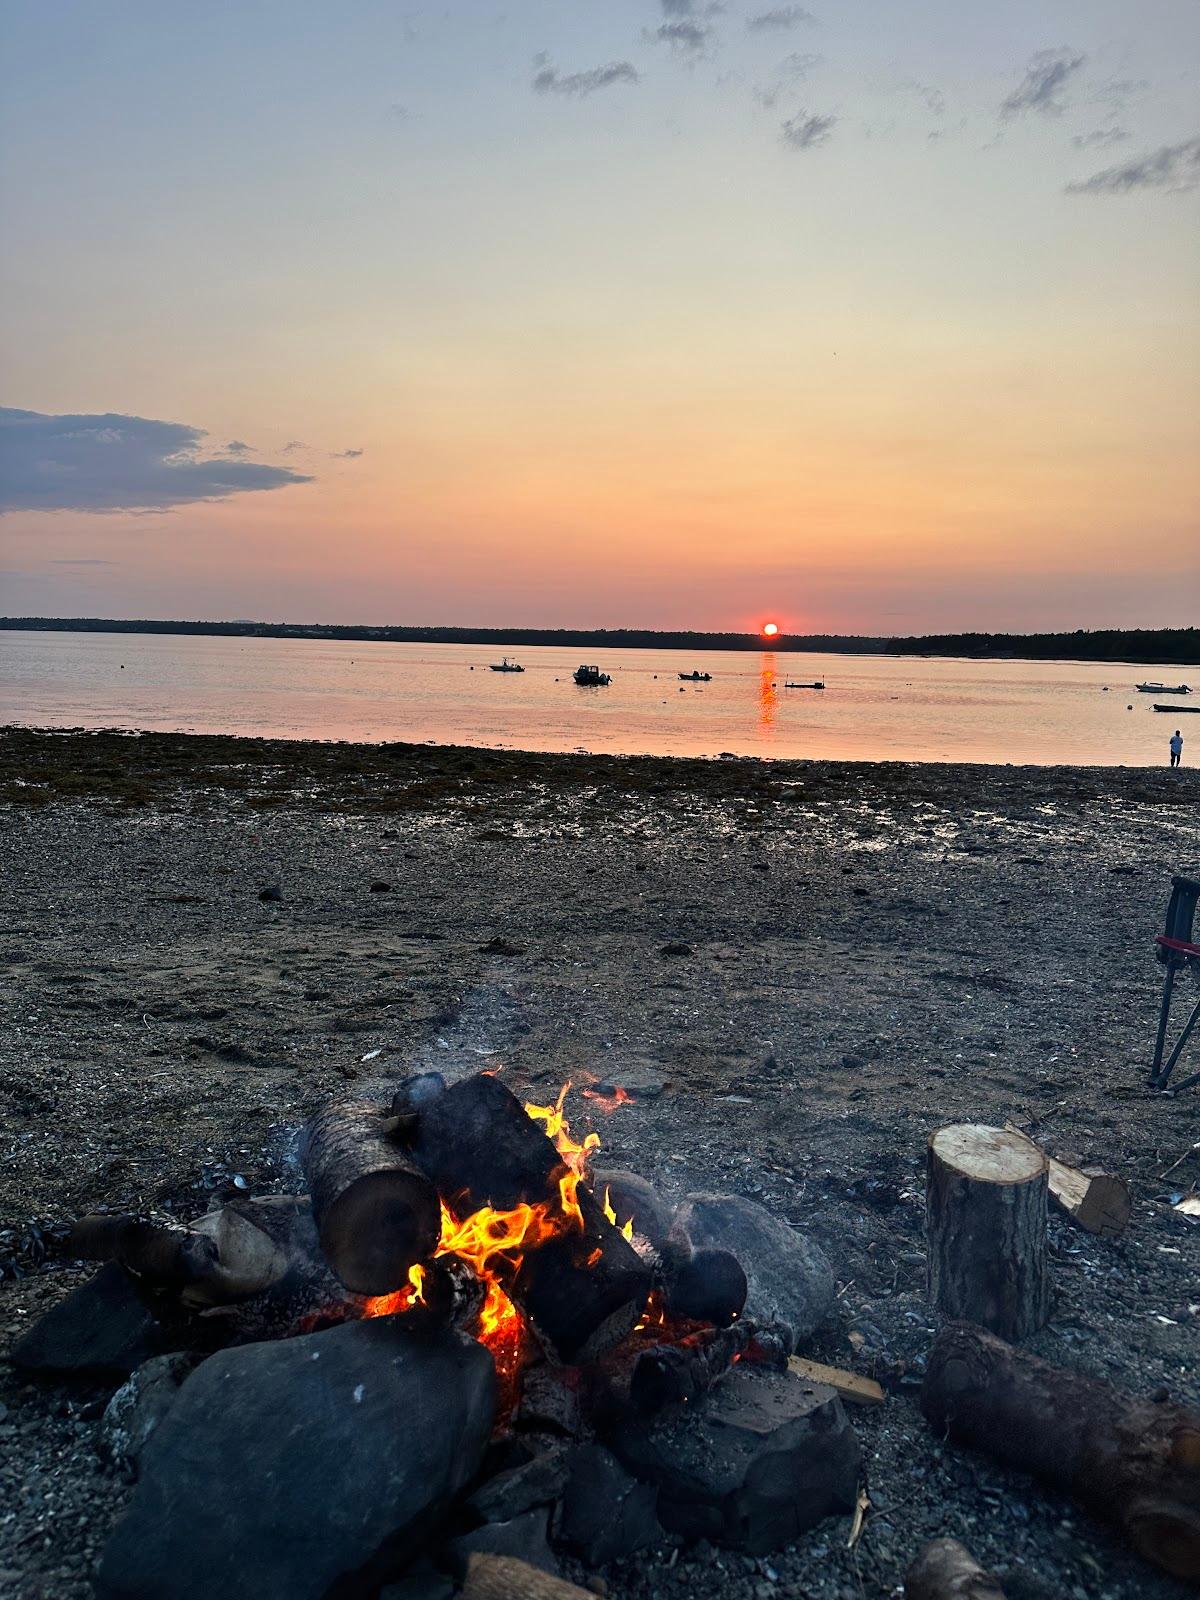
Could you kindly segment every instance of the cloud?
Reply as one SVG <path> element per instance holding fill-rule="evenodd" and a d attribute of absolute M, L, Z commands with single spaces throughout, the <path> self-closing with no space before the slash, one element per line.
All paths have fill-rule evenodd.
<path fill-rule="evenodd" d="M 772 109 L 791 85 L 803 80 L 814 70 L 823 64 L 825 58 L 818 54 L 803 54 L 794 52 L 780 62 L 776 70 L 776 82 L 767 84 L 759 84 L 752 91 L 759 104 L 767 109 Z"/>
<path fill-rule="evenodd" d="M 560 94 L 580 98 L 616 84 L 624 83 L 637 84 L 640 80 L 640 75 L 629 61 L 618 61 L 582 71 L 564 74 L 548 64 L 539 66 L 531 83 L 535 92 Z"/>
<path fill-rule="evenodd" d="M 1066 185 L 1065 192 L 1071 194 L 1119 194 L 1142 190 L 1189 190 L 1200 184 L 1200 136 L 1175 145 L 1166 146 L 1123 164 L 1100 171 L 1089 178 Z"/>
<path fill-rule="evenodd" d="M 646 36 L 653 42 L 666 43 L 682 54 L 698 55 L 703 52 L 713 32 L 710 26 L 687 17 L 663 24 Z"/>
<path fill-rule="evenodd" d="M 364 455 L 364 448 L 350 448 L 342 451 L 330 453 L 334 459 L 357 459 Z"/>
<path fill-rule="evenodd" d="M 163 509 L 191 502 L 217 500 L 242 492 L 270 490 L 311 480 L 288 469 L 229 457 L 203 458 L 198 454 L 205 432 L 186 425 L 115 414 L 53 415 L 0 407 L 0 513 L 17 510 L 80 510 Z"/>
<path fill-rule="evenodd" d="M 251 453 L 251 447 L 243 441 L 235 440 L 227 443 L 224 448 L 225 454 L 235 456 L 244 456 Z"/>
<path fill-rule="evenodd" d="M 1073 53 L 1068 47 L 1038 52 L 1031 58 L 1022 81 L 1002 103 L 1000 111 L 1003 118 L 1013 118 L 1031 111 L 1050 116 L 1060 115 L 1064 107 L 1058 95 L 1067 82 L 1085 63 L 1086 55 Z"/>
<path fill-rule="evenodd" d="M 789 4 L 746 18 L 746 30 L 753 32 L 766 32 L 787 30 L 803 24 L 811 25 L 816 23 L 816 17 L 803 6 L 796 4 Z"/>
<path fill-rule="evenodd" d="M 1075 147 L 1081 149 L 1107 147 L 1124 141 L 1132 137 L 1127 131 L 1119 127 L 1110 127 L 1095 130 L 1085 135 L 1073 135 L 1072 142 Z"/>
<path fill-rule="evenodd" d="M 813 114 L 802 111 L 781 125 L 781 136 L 785 144 L 794 149 L 801 150 L 817 147 L 827 142 L 837 121 L 836 116 Z"/>
<path fill-rule="evenodd" d="M 308 449 L 303 441 L 293 439 L 287 442 L 282 449 L 282 453 L 289 454 Z"/>

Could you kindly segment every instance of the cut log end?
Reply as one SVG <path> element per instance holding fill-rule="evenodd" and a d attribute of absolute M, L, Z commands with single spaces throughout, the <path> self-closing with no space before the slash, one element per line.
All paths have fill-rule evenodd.
<path fill-rule="evenodd" d="M 937 1130 L 930 1139 L 930 1150 L 941 1165 L 963 1175 L 972 1182 L 1008 1185 L 1034 1182 L 1046 1172 L 1046 1158 L 1035 1144 L 1016 1130 L 1000 1129 L 979 1124 L 953 1124 Z"/>
<path fill-rule="evenodd" d="M 322 1250 L 344 1284 L 355 1293 L 377 1296 L 391 1292 L 405 1283 L 410 1266 L 428 1257 L 437 1242 L 441 1214 L 434 1202 L 416 1203 L 409 1174 L 384 1171 L 363 1175 L 339 1195 L 322 1216 L 319 1233 Z"/>

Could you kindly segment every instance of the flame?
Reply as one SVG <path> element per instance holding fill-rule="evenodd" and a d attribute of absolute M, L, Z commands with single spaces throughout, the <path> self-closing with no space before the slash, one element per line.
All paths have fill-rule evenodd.
<path fill-rule="evenodd" d="M 618 1085 L 610 1094 L 590 1088 L 584 1088 L 582 1092 L 585 1098 L 595 1103 L 603 1110 L 610 1113 L 622 1105 L 635 1103 L 635 1097 L 628 1092 L 623 1086 Z"/>
<path fill-rule="evenodd" d="M 363 1311 L 366 1317 L 376 1317 L 390 1315 L 411 1309 L 414 1305 L 426 1305 L 424 1293 L 425 1267 L 416 1263 L 409 1268 L 407 1284 L 399 1290 L 389 1294 L 368 1298 Z"/>
<path fill-rule="evenodd" d="M 632 1240 L 634 1229 L 634 1221 L 631 1216 L 624 1224 L 618 1224 L 616 1213 L 610 1202 L 610 1189 L 606 1185 L 604 1193 L 602 1205 L 603 1212 L 606 1218 L 612 1225 L 617 1226 L 626 1240 Z"/>
<path fill-rule="evenodd" d="M 553 1140 L 566 1169 L 559 1180 L 560 1202 L 563 1216 L 583 1229 L 584 1223 L 577 1197 L 578 1184 L 586 1175 L 588 1162 L 592 1153 L 600 1147 L 599 1135 L 589 1131 L 581 1144 L 573 1138 L 563 1109 L 566 1096 L 572 1085 L 569 1079 L 563 1086 L 553 1107 L 539 1106 L 530 1102 L 525 1102 L 524 1111 L 533 1120 L 543 1122 L 546 1135 Z"/>

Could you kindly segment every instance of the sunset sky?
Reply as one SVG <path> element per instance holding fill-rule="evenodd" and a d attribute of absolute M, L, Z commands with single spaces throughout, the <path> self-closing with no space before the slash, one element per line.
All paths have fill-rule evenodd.
<path fill-rule="evenodd" d="M 378 0 L 213 2 L 8 0 L 0 13 L 3 309 L 0 451 L 0 612 L 308 621 L 739 628 L 775 615 L 790 632 L 1182 625 L 1200 620 L 1200 10 L 1189 0 L 913 0 L 727 0 L 449 0 L 429 9 Z"/>

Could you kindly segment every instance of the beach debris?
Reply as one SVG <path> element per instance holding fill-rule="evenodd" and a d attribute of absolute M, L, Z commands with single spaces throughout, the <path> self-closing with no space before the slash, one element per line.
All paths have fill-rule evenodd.
<path fill-rule="evenodd" d="M 260 901 L 266 903 L 283 901 L 283 895 L 282 888 L 279 882 L 274 882 L 265 886 L 259 893 L 258 897 Z"/>
<path fill-rule="evenodd" d="M 1200 1218 L 1200 1194 L 1189 1194 L 1174 1204 L 1172 1209 L 1185 1216 L 1190 1217 Z"/>
<path fill-rule="evenodd" d="M 853 1372 L 796 1356 L 791 1356 L 788 1361 L 788 1369 L 795 1375 L 807 1381 L 824 1384 L 834 1389 L 842 1400 L 852 1404 L 869 1406 L 883 1403 L 886 1398 L 885 1392 L 877 1382 Z"/>
<path fill-rule="evenodd" d="M 1049 1314 L 1050 1295 L 1046 1243 L 1048 1164 L 1041 1150 L 1022 1134 L 976 1124 L 951 1124 L 939 1129 L 930 1138 L 927 1151 L 926 1216 L 928 1289 L 930 1303 L 945 1315 L 971 1321 L 1006 1339 L 1021 1340 L 1044 1326 Z"/>
<path fill-rule="evenodd" d="M 1120 1178 L 1095 1167 L 1080 1168 L 1059 1160 L 1044 1151 L 1048 1165 L 1048 1187 L 1051 1200 L 1075 1223 L 1084 1230 L 1104 1238 L 1120 1237 L 1127 1226 L 1132 1208 L 1132 1201 L 1128 1185 Z M 1005 1130 L 1030 1138 L 1011 1122 L 1005 1122 Z"/>
<path fill-rule="evenodd" d="M 693 954 L 693 947 L 684 941 L 671 941 L 660 947 L 660 954 L 669 957 L 685 957 Z"/>
<path fill-rule="evenodd" d="M 930 1354 L 921 1396 L 921 1406 L 933 1429 L 958 1443 L 986 1453 L 1007 1466 L 1023 1470 L 1072 1495 L 1096 1515 L 1118 1526 L 1142 1556 L 1181 1580 L 1200 1582 L 1200 1412 L 1169 1401 L 1131 1397 L 1105 1381 L 1058 1369 L 967 1323 L 952 1323 L 943 1328 Z"/>
<path fill-rule="evenodd" d="M 369 892 L 374 893 L 390 893 L 392 890 L 392 885 L 386 880 L 378 879 L 371 882 L 369 886 Z"/>
<path fill-rule="evenodd" d="M 943 1537 L 926 1544 L 913 1560 L 905 1574 L 904 1593 L 906 1600 L 1005 1600 L 1004 1592 L 998 1580 L 980 1565 L 963 1544 L 953 1538 Z"/>

